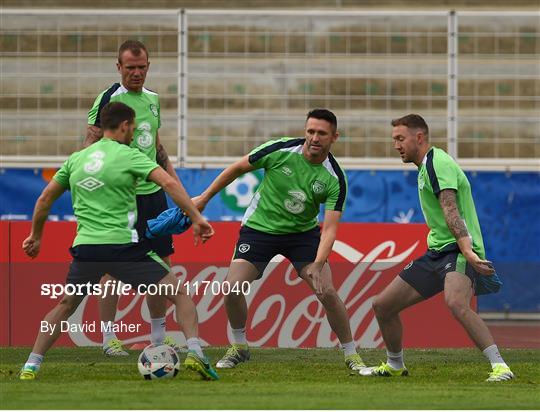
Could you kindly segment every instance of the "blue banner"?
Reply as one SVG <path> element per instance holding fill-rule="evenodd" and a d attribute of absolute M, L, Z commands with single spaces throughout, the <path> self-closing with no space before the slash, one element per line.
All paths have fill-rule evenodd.
<path fill-rule="evenodd" d="M 480 297 L 479 302 L 481 311 L 540 311 L 540 283 L 538 279 L 540 272 L 540 222 L 538 216 L 540 201 L 540 174 L 533 172 L 468 172 L 483 234 L 488 258 L 493 261 L 505 285 L 498 294 Z M 349 191 L 343 222 L 425 222 L 417 198 L 416 171 L 370 171 L 349 170 L 347 172 Z M 22 220 L 31 219 L 34 204 L 40 193 L 54 173 L 53 169 L 3 169 L 0 174 L 0 219 Z M 262 172 L 247 173 L 231 184 L 209 203 L 203 214 L 211 221 L 241 220 L 243 213 L 262 178 Z M 220 169 L 180 169 L 176 171 L 190 195 L 195 196 L 201 193 L 221 171 Z M 54 204 L 51 214 L 53 220 L 73 220 L 70 196 L 67 192 Z"/>

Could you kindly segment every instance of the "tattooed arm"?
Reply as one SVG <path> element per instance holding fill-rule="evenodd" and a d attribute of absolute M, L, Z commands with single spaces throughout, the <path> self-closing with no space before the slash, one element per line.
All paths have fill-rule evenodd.
<path fill-rule="evenodd" d="M 439 202 L 443 211 L 448 228 L 457 240 L 464 237 L 468 238 L 469 234 L 457 207 L 456 196 L 456 191 L 452 189 L 443 189 L 439 195 Z"/>
<path fill-rule="evenodd" d="M 452 189 L 443 189 L 439 195 L 439 202 L 443 211 L 447 225 L 450 231 L 456 239 L 460 250 L 465 259 L 474 267 L 476 271 L 484 275 L 490 275 L 495 273 L 491 262 L 480 259 L 478 255 L 473 251 L 470 237 L 464 221 L 459 212 L 456 199 L 456 191 Z"/>
<path fill-rule="evenodd" d="M 96 126 L 92 125 L 88 125 L 87 127 L 87 131 L 85 139 L 83 143 L 83 148 L 85 148 L 96 142 L 102 138 L 103 137 L 103 133 L 102 129 Z"/>
<path fill-rule="evenodd" d="M 156 161 L 170 176 L 174 178 L 178 181 L 180 181 L 175 171 L 175 170 L 170 161 L 167 153 L 163 145 L 161 144 L 158 133 L 156 133 Z"/>

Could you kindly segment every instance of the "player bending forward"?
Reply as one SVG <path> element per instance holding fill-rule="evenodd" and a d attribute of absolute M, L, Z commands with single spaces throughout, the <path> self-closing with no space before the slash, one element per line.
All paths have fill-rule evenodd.
<path fill-rule="evenodd" d="M 305 139 L 284 138 L 265 143 L 224 170 L 200 196 L 193 201 L 202 209 L 213 196 L 243 174 L 261 168 L 265 169 L 265 176 L 244 216 L 239 238 L 226 280 L 233 285 L 260 279 L 269 261 L 277 254 L 285 256 L 294 266 L 298 274 L 314 292 L 326 311 L 329 323 L 341 343 L 347 367 L 353 371 L 365 366 L 356 350 L 345 306 L 332 284 L 332 274 L 327 260 L 335 240 L 339 222 L 346 203 L 347 185 L 346 176 L 329 150 L 338 137 L 337 120 L 333 113 L 324 109 L 316 109 L 308 113 L 305 125 Z M 225 304 L 232 331 L 233 342 L 226 354 L 217 364 L 217 368 L 231 368 L 251 358 L 246 339 L 247 304 L 244 294 L 227 294 L 225 298 Z M 321 233 L 317 219 L 321 204 L 325 204 L 324 225 Z"/>
<path fill-rule="evenodd" d="M 411 114 L 392 121 L 394 146 L 405 163 L 413 162 L 418 168 L 418 190 L 421 206 L 430 231 L 427 239 L 428 247 L 426 254 L 412 262 L 374 299 L 373 306 L 387 350 L 387 362 L 375 367 L 360 369 L 360 375 L 383 376 L 403 376 L 409 374 L 403 362 L 402 329 L 399 313 L 406 308 L 429 298 L 443 291 L 446 303 L 455 318 L 459 321 L 473 341 L 491 363 L 492 369 L 487 381 L 493 382 L 513 379 L 514 375 L 503 359 L 486 324 L 470 306 L 476 285 L 487 280 L 484 276 L 493 276 L 495 272 L 491 262 L 486 260 L 483 240 L 468 179 L 453 159 L 444 151 L 429 144 L 429 133 L 427 124 L 420 115 Z"/>

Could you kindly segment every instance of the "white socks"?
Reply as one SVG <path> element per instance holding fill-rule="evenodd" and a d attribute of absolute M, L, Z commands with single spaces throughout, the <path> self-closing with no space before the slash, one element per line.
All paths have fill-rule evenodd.
<path fill-rule="evenodd" d="M 103 342 L 103 346 L 106 346 L 109 341 L 113 339 L 117 339 L 115 332 L 113 331 L 113 327 L 112 327 L 114 322 L 109 321 L 107 322 L 103 322 L 101 323 L 103 330 L 102 328 Z"/>
<path fill-rule="evenodd" d="M 391 352 L 387 350 L 387 364 L 392 368 L 396 370 L 398 370 L 404 368 L 403 353 L 403 348 L 401 351 L 397 352 Z"/>
<path fill-rule="evenodd" d="M 162 344 L 165 338 L 166 330 L 166 317 L 151 319 L 151 344 L 158 345 Z"/>
<path fill-rule="evenodd" d="M 246 335 L 246 331 L 245 326 L 244 328 L 236 329 L 231 329 L 232 333 L 233 342 L 234 344 L 243 345 L 247 345 Z"/>
<path fill-rule="evenodd" d="M 204 358 L 204 355 L 201 348 L 199 340 L 197 337 L 195 337 L 187 339 L 187 343 L 188 349 L 196 352 L 199 357 Z"/>
<path fill-rule="evenodd" d="M 166 317 L 151 319 L 151 343 L 157 345 L 162 344 L 165 338 L 166 330 Z M 102 332 L 103 336 L 103 346 L 105 346 L 109 341 L 113 339 L 118 339 L 112 327 L 114 322 L 102 322 L 103 328 Z"/>
<path fill-rule="evenodd" d="M 356 350 L 356 346 L 354 340 L 353 341 L 346 343 L 342 344 L 342 348 L 344 352 L 344 356 L 346 357 L 357 353 Z"/>
<path fill-rule="evenodd" d="M 31 352 L 24 366 L 26 369 L 26 367 L 30 367 L 36 371 L 39 370 L 41 363 L 43 362 L 44 356 Z"/>
<path fill-rule="evenodd" d="M 505 367 L 509 367 L 507 365 L 500 354 L 498 348 L 496 344 L 494 344 L 490 346 L 483 350 L 484 357 L 485 356 L 490 362 L 493 369 L 497 364 L 502 365 Z"/>

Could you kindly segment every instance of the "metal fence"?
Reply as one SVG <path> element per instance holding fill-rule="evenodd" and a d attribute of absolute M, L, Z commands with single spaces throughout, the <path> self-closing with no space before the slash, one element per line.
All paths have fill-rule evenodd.
<path fill-rule="evenodd" d="M 146 86 L 160 93 L 163 119 L 160 137 L 177 166 L 222 165 L 273 137 L 301 136 L 306 112 L 313 107 L 327 107 L 337 114 L 341 136 L 333 151 L 346 167 L 397 167 L 390 136 L 389 120 L 410 112 L 422 113 L 430 125 L 433 143 L 450 151 L 463 165 L 476 168 L 513 168 L 540 169 L 540 29 L 538 23 L 540 12 L 462 12 L 207 10 L 48 10 L 0 10 L 1 73 L 0 152 L 3 166 L 57 165 L 81 145 L 86 126 L 86 114 L 97 94 L 120 79 L 115 67 L 117 48 L 127 38 L 141 39 L 149 48 L 151 65 Z"/>

